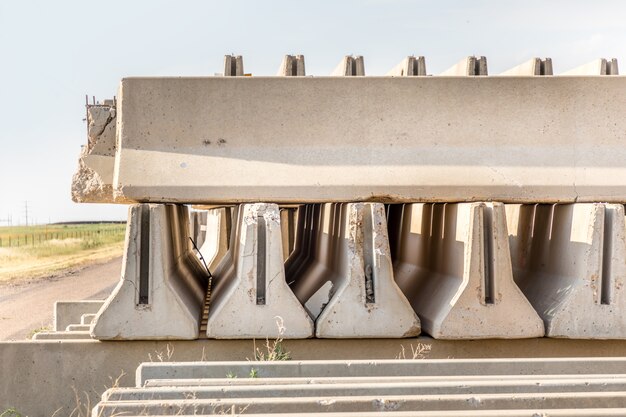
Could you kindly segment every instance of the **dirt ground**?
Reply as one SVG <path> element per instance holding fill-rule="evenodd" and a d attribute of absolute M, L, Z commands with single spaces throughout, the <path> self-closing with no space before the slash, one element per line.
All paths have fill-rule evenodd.
<path fill-rule="evenodd" d="M 78 269 L 73 269 L 51 276 L 34 280 L 23 280 L 16 282 L 6 283 L 0 282 L 0 340 L 21 340 L 25 338 L 35 330 L 44 327 L 52 327 L 53 307 L 55 300 L 105 299 L 120 279 L 121 265 L 121 257 L 117 257 L 109 261 L 94 264 Z"/>

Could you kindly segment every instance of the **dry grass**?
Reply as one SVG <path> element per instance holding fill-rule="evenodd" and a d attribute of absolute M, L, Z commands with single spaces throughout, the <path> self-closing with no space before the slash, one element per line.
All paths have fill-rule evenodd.
<path fill-rule="evenodd" d="M 94 229 L 94 225 L 85 225 L 82 236 L 60 239 L 50 239 L 39 242 L 35 240 L 34 244 L 23 245 L 19 247 L 0 247 L 0 281 L 28 278 L 38 278 L 51 275 L 64 270 L 96 262 L 102 262 L 122 255 L 124 235 L 123 229 L 116 225 L 117 229 L 113 231 L 108 228 L 102 229 L 107 231 L 100 234 Z M 5 228 L 0 228 L 0 235 L 4 234 L 6 242 L 6 236 L 13 231 L 9 231 Z M 80 228 L 74 227 L 76 234 L 80 235 Z"/>

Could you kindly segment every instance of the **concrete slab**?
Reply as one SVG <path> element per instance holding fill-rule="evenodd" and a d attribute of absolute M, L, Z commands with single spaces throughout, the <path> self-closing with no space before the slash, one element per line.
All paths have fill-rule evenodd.
<path fill-rule="evenodd" d="M 279 207 L 275 204 L 243 204 L 239 209 L 237 224 L 233 246 L 215 270 L 207 327 L 207 336 L 211 338 L 305 338 L 312 337 L 314 333 L 313 322 L 287 284 L 285 277 Z"/>
<path fill-rule="evenodd" d="M 363 56 L 356 55 L 354 56 L 345 56 L 331 74 L 333 76 L 365 76 L 364 61 Z"/>
<path fill-rule="evenodd" d="M 120 151 L 116 169 L 116 191 L 132 200 L 157 202 L 216 203 L 269 201 L 283 203 L 366 201 L 401 202 L 468 201 L 539 202 L 626 202 L 624 134 L 626 123 L 619 109 L 626 107 L 626 79 L 622 77 L 237 77 L 208 77 L 204 78 L 124 78 L 118 107 Z M 470 106 L 458 97 L 470 97 L 481 106 Z M 176 148 L 163 151 L 161 142 L 176 143 Z"/>
<path fill-rule="evenodd" d="M 601 75 L 619 75 L 617 59 L 614 58 L 610 59 L 600 58 L 583 65 L 567 71 L 558 75 L 576 75 L 580 76 Z"/>
<path fill-rule="evenodd" d="M 305 76 L 305 64 L 303 55 L 285 55 L 282 62 L 277 74 L 279 76 Z"/>
<path fill-rule="evenodd" d="M 600 391 L 586 393 L 544 393 L 504 394 L 473 394 L 469 399 L 466 394 L 454 395 L 363 396 L 354 397 L 344 396 L 335 397 L 273 398 L 219 399 L 156 400 L 113 402 L 102 401 L 94 409 L 94 415 L 103 416 L 112 416 L 127 413 L 139 413 L 161 415 L 167 415 L 174 411 L 180 413 L 231 413 L 229 412 L 250 414 L 261 413 L 275 413 L 279 409 L 281 413 L 304 412 L 415 411 L 442 410 L 490 410 L 553 408 L 621 408 L 626 400 L 626 393 L 622 392 L 605 393 Z"/>
<path fill-rule="evenodd" d="M 339 383 L 292 384 L 288 381 L 282 384 L 265 384 L 222 386 L 186 386 L 119 388 L 108 389 L 102 396 L 102 401 L 178 400 L 187 399 L 192 391 L 194 399 L 210 399 L 221 398 L 225 399 L 248 398 L 361 396 L 398 395 L 424 395 L 493 394 L 589 392 L 616 392 L 626 390 L 626 378 L 593 379 L 581 378 L 552 379 L 546 380 L 536 378 L 517 381 L 513 380 L 503 381 L 498 380 L 464 381 L 454 381 L 410 382 L 375 382 L 352 384 L 350 380 Z"/>
<path fill-rule="evenodd" d="M 474 56 L 469 56 L 464 58 L 454 65 L 445 71 L 439 74 L 441 76 L 488 76 L 487 61 L 486 57 L 482 56 L 478 57 Z"/>
<path fill-rule="evenodd" d="M 426 68 L 425 60 L 424 56 L 414 57 L 416 56 L 408 56 L 395 67 L 386 74 L 388 76 L 423 76 L 427 75 Z"/>
<path fill-rule="evenodd" d="M 32 340 L 38 340 L 36 341 L 47 340 L 78 340 L 91 339 L 91 334 L 90 336 L 89 330 L 67 330 L 65 331 L 47 331 L 35 333 L 32 338 Z"/>
<path fill-rule="evenodd" d="M 551 58 L 540 58 L 536 57 L 529 60 L 525 62 L 499 74 L 501 76 L 532 76 L 549 75 L 553 75 L 553 71 L 552 62 Z"/>
<path fill-rule="evenodd" d="M 320 208 L 321 222 L 315 236 L 314 260 L 300 276 L 287 277 L 289 281 L 294 280 L 293 290 L 316 319 L 316 336 L 324 338 L 352 338 L 407 337 L 418 335 L 420 331 L 420 322 L 410 305 L 394 281 L 389 251 L 385 210 L 382 204 L 357 203 L 353 204 L 327 204 Z M 324 291 L 325 297 L 315 297 Z"/>
<path fill-rule="evenodd" d="M 356 360 L 282 361 L 246 362 L 242 361 L 224 362 L 161 362 L 143 363 L 137 368 L 135 376 L 135 387 L 143 387 L 148 380 L 163 379 L 223 378 L 229 375 L 234 378 L 248 378 L 253 369 L 258 378 L 284 378 L 297 376 L 301 378 L 336 377 L 357 377 L 414 376 L 432 376 L 523 375 L 591 374 L 595 373 L 616 374 L 622 372 L 624 368 L 611 369 L 611 366 L 622 366 L 626 358 L 595 358 L 589 362 L 585 362 L 585 358 L 573 358 L 517 358 L 495 359 L 436 359 L 406 360 Z"/>
<path fill-rule="evenodd" d="M 392 207 L 390 215 L 391 235 L 394 242 L 394 273 L 396 281 L 411 303 L 421 320 L 423 330 L 435 338 L 456 339 L 541 337 L 544 333 L 543 322 L 513 280 L 504 205 L 500 203 L 460 203 L 456 204 L 416 204 Z"/>
<path fill-rule="evenodd" d="M 546 335 L 552 337 L 585 338 L 626 338 L 626 299 L 624 285 L 626 281 L 626 225 L 623 205 L 607 204 L 581 204 L 556 205 L 507 205 L 507 219 L 515 280 L 545 322 Z"/>
<path fill-rule="evenodd" d="M 56 301 L 54 305 L 53 328 L 56 331 L 64 331 L 69 325 L 79 323 L 83 314 L 94 314 L 98 312 L 104 303 L 104 300 L 83 300 L 81 301 Z"/>
<path fill-rule="evenodd" d="M 66 331 L 70 331 L 68 332 L 75 331 L 80 331 L 89 332 L 90 330 L 91 325 L 89 324 L 73 324 L 67 326 Z"/>
<path fill-rule="evenodd" d="M 188 212 L 185 206 L 156 204 L 152 205 L 136 205 L 130 207 L 121 280 L 100 310 L 91 327 L 91 335 L 99 340 L 184 339 L 194 339 L 198 337 L 201 317 L 207 286 L 207 273 L 193 252 L 188 237 Z"/>

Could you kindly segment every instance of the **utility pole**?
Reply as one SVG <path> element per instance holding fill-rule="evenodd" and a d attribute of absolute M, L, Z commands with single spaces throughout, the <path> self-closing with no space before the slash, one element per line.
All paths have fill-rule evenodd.
<path fill-rule="evenodd" d="M 30 225 L 29 224 L 28 217 L 28 201 L 25 201 L 24 204 L 25 204 L 24 208 L 25 212 L 25 218 L 26 226 Z"/>

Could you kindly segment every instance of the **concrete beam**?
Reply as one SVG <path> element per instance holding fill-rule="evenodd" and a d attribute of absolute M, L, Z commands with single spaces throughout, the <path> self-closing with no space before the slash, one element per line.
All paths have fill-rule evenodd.
<path fill-rule="evenodd" d="M 53 324 L 53 329 L 56 331 L 64 331 L 68 325 L 80 323 L 81 321 L 81 317 L 85 314 L 94 314 L 98 312 L 104 303 L 104 300 L 84 300 L 80 301 L 57 301 L 54 303 Z"/>
<path fill-rule="evenodd" d="M 463 201 L 541 202 L 626 202 L 624 134 L 626 122 L 619 109 L 626 107 L 626 79 L 619 77 L 413 77 L 354 77 L 349 82 L 344 78 L 285 77 L 124 78 L 118 108 L 120 146 L 116 169 L 116 192 L 131 200 L 194 203 L 221 203 L 271 201 L 281 203 L 368 201 L 398 202 Z M 162 150 L 163 142 L 176 143 L 176 149 Z M 470 98 L 481 106 L 469 106 L 459 96 Z"/>
<path fill-rule="evenodd" d="M 331 74 L 333 76 L 365 76 L 364 61 L 363 56 L 357 55 L 355 56 L 345 56 Z"/>
<path fill-rule="evenodd" d="M 207 286 L 207 273 L 193 252 L 188 237 L 188 213 L 185 206 L 162 205 L 136 205 L 130 207 L 121 280 L 92 323 L 91 332 L 93 337 L 101 340 L 176 339 L 194 339 L 198 337 L 201 317 Z"/>
<path fill-rule="evenodd" d="M 502 338 L 517 338 L 540 337 L 544 334 L 543 322 L 513 280 L 504 205 L 500 203 L 464 203 L 460 204 L 416 204 L 391 207 L 390 220 L 394 252 L 394 274 L 399 286 L 408 298 L 421 320 L 423 330 L 435 338 L 451 339 Z"/>
<path fill-rule="evenodd" d="M 188 399 L 191 390 L 195 399 L 207 399 L 216 398 L 231 399 L 242 398 L 307 397 L 414 395 L 457 395 L 539 393 L 607 392 L 626 391 L 626 378 L 615 378 L 591 379 L 584 376 L 576 379 L 536 378 L 520 380 L 467 380 L 461 382 L 451 377 L 449 381 L 427 381 L 379 382 L 353 383 L 349 379 L 335 383 L 316 382 L 311 384 L 293 384 L 287 378 L 283 384 L 257 384 L 225 386 L 201 385 L 191 388 L 187 385 L 179 386 L 124 388 L 111 388 L 102 394 L 102 401 L 178 400 Z M 168 380 L 175 384 L 176 380 Z"/>
<path fill-rule="evenodd" d="M 488 76 L 487 61 L 486 57 L 482 56 L 478 57 L 474 56 L 469 56 L 464 58 L 454 65 L 439 75 L 442 76 Z"/>
<path fill-rule="evenodd" d="M 316 336 L 323 338 L 411 337 L 420 334 L 420 323 L 407 300 L 394 282 L 389 251 L 385 213 L 383 204 L 358 203 L 354 204 L 326 204 L 320 208 L 321 220 L 317 229 L 313 229 L 315 244 L 312 248 L 314 259 L 300 276 L 288 276 L 288 281 L 294 281 L 292 287 L 296 295 L 316 319 Z"/>
<path fill-rule="evenodd" d="M 244 76 L 243 58 L 239 55 L 224 55 L 224 67 L 223 76 Z"/>
<path fill-rule="evenodd" d="M 279 76 L 305 76 L 305 63 L 303 55 L 285 55 L 282 62 L 277 74 Z"/>
<path fill-rule="evenodd" d="M 567 204 L 563 205 L 507 205 L 507 219 L 515 280 L 545 322 L 546 335 L 551 337 L 618 339 L 626 339 L 626 296 L 624 286 L 626 279 L 626 225 L 623 205 L 605 204 Z"/>
<path fill-rule="evenodd" d="M 580 76 L 601 75 L 619 75 L 617 59 L 614 58 L 610 59 L 600 58 L 578 67 L 567 71 L 560 74 L 561 75 L 576 75 Z"/>
<path fill-rule="evenodd" d="M 463 410 L 470 408 L 475 410 L 494 409 L 502 410 L 505 416 L 508 409 L 531 409 L 534 414 L 534 409 L 569 408 L 622 408 L 626 398 L 626 392 L 590 392 L 584 393 L 523 393 L 513 395 L 507 394 L 473 394 L 470 402 L 467 395 L 428 395 L 350 396 L 320 397 L 304 397 L 225 399 L 149 400 L 116 402 L 101 401 L 94 409 L 94 415 L 103 417 L 119 415 L 130 415 L 150 412 L 158 413 L 165 409 L 176 410 L 179 414 L 192 413 L 239 413 L 243 414 L 274 413 L 279 409 L 281 413 L 308 412 L 371 412 L 398 411 Z"/>
<path fill-rule="evenodd" d="M 237 227 L 233 245 L 215 271 L 207 327 L 207 336 L 211 338 L 308 338 L 314 335 L 313 321 L 290 289 L 285 279 L 279 210 L 277 204 L 243 204 L 238 211 Z"/>
<path fill-rule="evenodd" d="M 413 56 L 408 56 L 395 67 L 389 71 L 386 75 L 389 76 L 427 76 L 425 58 L 422 56 L 417 57 Z"/>
<path fill-rule="evenodd" d="M 531 59 L 521 64 L 499 74 L 499 75 L 504 76 L 532 76 L 549 75 L 553 75 L 553 71 L 552 62 L 551 58 L 531 58 Z"/>

